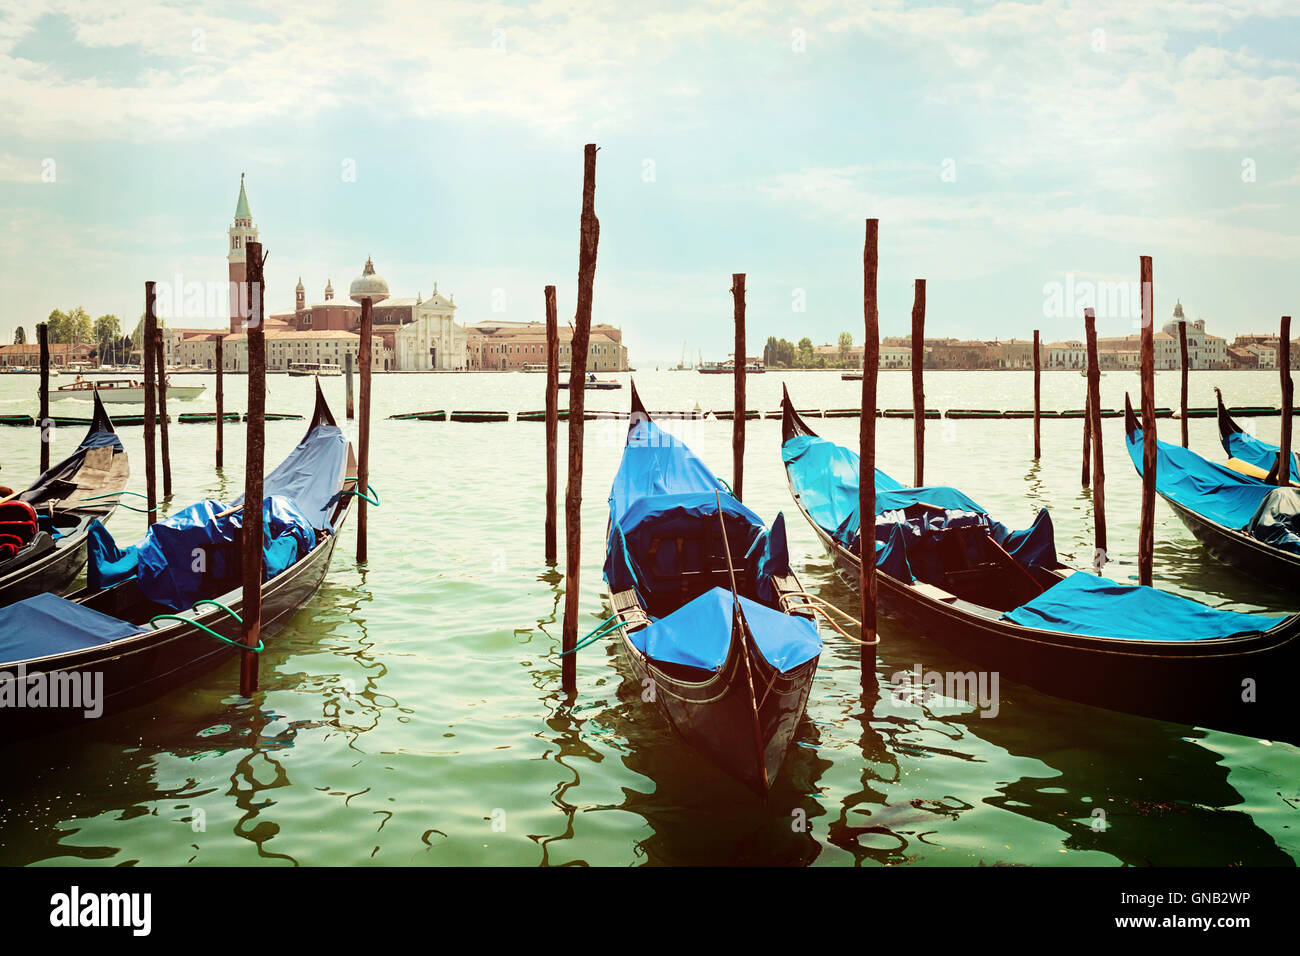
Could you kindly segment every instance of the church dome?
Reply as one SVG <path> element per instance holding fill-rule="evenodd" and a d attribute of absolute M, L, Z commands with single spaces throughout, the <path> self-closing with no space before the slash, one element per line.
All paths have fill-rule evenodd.
<path fill-rule="evenodd" d="M 362 274 L 352 281 L 350 288 L 350 298 L 359 303 L 367 299 L 374 303 L 388 298 L 389 292 L 388 283 L 375 273 L 372 260 L 368 257 L 365 265 Z"/>

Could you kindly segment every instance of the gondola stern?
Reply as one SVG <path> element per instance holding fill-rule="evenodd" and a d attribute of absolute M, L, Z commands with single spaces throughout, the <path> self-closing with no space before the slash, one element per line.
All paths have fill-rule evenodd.
<path fill-rule="evenodd" d="M 1221 443 L 1226 451 L 1230 452 L 1228 448 L 1228 442 L 1231 436 L 1242 432 L 1241 428 L 1232 417 L 1226 408 L 1220 388 L 1216 386 L 1214 390 L 1216 394 L 1216 416 Z"/>
<path fill-rule="evenodd" d="M 816 437 L 815 433 L 807 425 L 795 409 L 786 385 L 783 381 L 782 386 L 783 393 L 782 400 L 782 445 L 792 438 L 803 435 Z"/>
<path fill-rule="evenodd" d="M 1134 411 L 1129 394 L 1125 392 L 1125 421 L 1126 437 L 1132 441 L 1135 435 L 1141 432 L 1141 426 Z"/>

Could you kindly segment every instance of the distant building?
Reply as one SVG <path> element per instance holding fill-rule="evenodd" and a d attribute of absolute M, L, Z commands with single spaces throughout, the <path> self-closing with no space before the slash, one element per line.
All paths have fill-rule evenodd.
<path fill-rule="evenodd" d="M 1045 368 L 1057 369 L 1066 368 L 1081 369 L 1086 367 L 1086 357 L 1087 351 L 1083 342 L 1075 340 L 1047 343 L 1044 347 L 1046 358 Z"/>
<path fill-rule="evenodd" d="M 526 365 L 544 365 L 546 361 L 546 329 L 543 323 L 484 322 L 468 327 L 467 349 L 469 369 L 517 370 Z M 621 329 L 601 323 L 591 325 L 587 364 L 590 371 L 624 371 L 628 369 L 627 350 L 621 341 Z M 562 366 L 570 364 L 572 329 L 565 323 L 559 327 L 559 361 Z"/>
<path fill-rule="evenodd" d="M 29 343 L 0 346 L 0 367 L 33 368 L 40 368 L 40 348 L 38 343 Z M 81 343 L 73 345 L 66 343 L 49 343 L 50 363 L 51 368 L 65 367 L 72 363 L 80 363 L 89 362 L 89 355 L 95 349 L 92 345 Z"/>
<path fill-rule="evenodd" d="M 286 371 L 291 365 L 303 363 L 318 363 L 345 366 L 347 353 L 352 355 L 354 368 L 359 367 L 360 335 L 344 330 L 306 331 L 277 330 L 265 332 L 267 370 Z M 241 333 L 223 336 L 223 370 L 235 372 L 248 372 L 247 334 Z M 394 368 L 394 355 L 376 333 L 372 338 L 372 367 L 377 370 L 388 370 Z M 206 361 L 197 363 L 211 369 L 215 355 L 215 341 L 207 343 Z"/>
<path fill-rule="evenodd" d="M 420 301 L 414 306 L 412 320 L 396 329 L 394 348 L 398 368 L 402 370 L 422 370 L 426 369 L 463 370 L 469 367 L 469 332 L 455 321 L 454 315 L 456 307 L 453 300 L 440 296 L 435 283 L 433 295 L 428 300 Z"/>

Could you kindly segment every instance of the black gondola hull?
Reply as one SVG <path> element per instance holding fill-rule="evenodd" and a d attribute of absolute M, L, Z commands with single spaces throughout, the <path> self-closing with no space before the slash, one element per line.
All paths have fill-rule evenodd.
<path fill-rule="evenodd" d="M 632 643 L 625 628 L 619 628 L 621 650 L 635 677 L 643 700 L 653 701 L 673 729 L 695 750 L 757 794 L 766 794 L 779 773 L 805 709 L 818 661 L 816 657 L 785 675 L 776 671 L 759 655 L 750 654 L 762 747 L 754 738 L 753 709 L 745 677 L 739 642 L 734 643 L 723 666 L 705 682 L 683 681 L 645 657 Z"/>
<path fill-rule="evenodd" d="M 90 519 L 86 519 L 76 532 L 59 540 L 53 550 L 33 561 L 0 576 L 0 608 L 42 593 L 61 593 L 74 579 L 87 560 L 87 539 L 86 528 Z"/>

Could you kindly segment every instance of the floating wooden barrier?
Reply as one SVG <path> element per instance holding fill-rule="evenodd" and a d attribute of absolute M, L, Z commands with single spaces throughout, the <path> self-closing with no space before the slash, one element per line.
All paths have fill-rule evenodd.
<path fill-rule="evenodd" d="M 1280 408 L 1264 406 L 1236 406 L 1229 407 L 1228 411 L 1235 416 L 1248 417 L 1265 417 L 1280 416 L 1281 412 Z"/>
<path fill-rule="evenodd" d="M 452 411 L 449 417 L 452 422 L 507 422 L 510 418 L 509 412 L 503 411 L 464 410 L 466 411 Z"/>
<path fill-rule="evenodd" d="M 57 426 L 82 426 L 89 427 L 92 423 L 92 418 L 61 416 L 51 416 L 50 421 Z M 142 426 L 145 422 L 144 415 L 126 415 L 124 416 L 112 416 L 113 426 Z M 160 420 L 160 416 L 155 416 L 155 421 Z"/>
<path fill-rule="evenodd" d="M 1159 419 L 1161 418 L 1170 419 L 1174 417 L 1174 409 L 1167 407 L 1157 407 L 1155 410 L 1155 417 Z"/>
<path fill-rule="evenodd" d="M 600 419 L 609 419 L 628 418 L 628 413 L 589 411 L 584 409 L 584 421 L 592 421 Z M 546 410 L 542 410 L 535 410 L 521 411 L 516 414 L 516 421 L 535 421 L 546 422 Z M 567 421 L 569 416 L 568 409 L 556 409 L 557 421 Z"/>
<path fill-rule="evenodd" d="M 722 420 L 734 420 L 735 413 L 732 408 L 727 410 L 719 410 L 714 413 L 717 419 Z M 755 410 L 747 410 L 744 416 L 745 420 L 759 420 L 764 417 L 762 412 Z"/>
<path fill-rule="evenodd" d="M 390 420 L 409 420 L 432 421 L 441 421 L 446 420 L 446 410 L 436 410 L 397 414 L 388 416 Z"/>
<path fill-rule="evenodd" d="M 1211 407 L 1193 407 L 1187 409 L 1187 416 L 1189 419 L 1194 418 L 1211 418 L 1217 416 L 1217 408 Z"/>
<path fill-rule="evenodd" d="M 269 421 L 301 420 L 304 416 L 300 414 L 292 413 L 265 413 L 262 420 Z M 247 414 L 245 414 L 243 421 L 247 422 L 249 419 Z"/>
<path fill-rule="evenodd" d="M 212 423 L 216 421 L 218 415 L 214 412 L 200 412 L 196 413 L 180 413 L 178 420 L 181 423 Z M 240 414 L 236 412 L 222 412 L 222 421 L 240 422 Z"/>
<path fill-rule="evenodd" d="M 1059 413 L 1059 418 L 1082 419 L 1086 417 L 1086 409 L 1069 409 Z M 1122 416 L 1122 411 L 1114 409 L 1101 409 L 1100 414 L 1100 418 L 1117 418 Z M 1043 416 L 1051 414 L 1044 412 Z"/>
<path fill-rule="evenodd" d="M 35 417 L 28 415 L 5 415 L 0 417 L 0 425 L 21 426 L 33 426 L 35 423 Z"/>
<path fill-rule="evenodd" d="M 904 409 L 885 409 L 883 412 L 883 418 L 906 419 L 912 419 L 914 416 L 914 410 L 910 408 Z M 937 419 L 941 418 L 941 412 L 937 409 L 931 409 L 927 408 L 924 412 L 924 418 L 929 419 Z"/>
<path fill-rule="evenodd" d="M 975 409 L 950 409 L 945 412 L 945 418 L 956 419 L 1000 419 L 1004 417 L 1004 412 L 999 410 Z M 1032 417 L 1032 410 L 1027 414 Z"/>
<path fill-rule="evenodd" d="M 860 408 L 838 408 L 836 409 L 826 409 L 823 414 L 823 418 L 859 418 L 861 414 Z M 880 413 L 878 409 L 875 417 L 880 417 Z"/>

